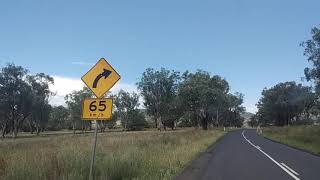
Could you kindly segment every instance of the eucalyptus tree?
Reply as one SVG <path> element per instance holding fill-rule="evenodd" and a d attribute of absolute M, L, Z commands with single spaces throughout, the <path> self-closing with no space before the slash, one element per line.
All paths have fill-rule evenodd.
<path fill-rule="evenodd" d="M 66 107 L 59 105 L 61 106 L 52 107 L 49 120 L 48 123 L 47 129 L 50 130 L 57 130 L 66 129 L 69 127 L 69 123 L 68 122 L 70 113 Z"/>
<path fill-rule="evenodd" d="M 312 67 L 306 67 L 304 71 L 305 73 L 306 79 L 309 81 L 314 81 L 318 97 L 319 99 L 320 91 L 320 29 L 317 27 L 315 27 L 311 29 L 311 39 L 308 40 L 301 43 L 301 46 L 305 48 L 304 50 L 304 54 L 307 58 L 307 60 L 311 63 Z"/>
<path fill-rule="evenodd" d="M 319 116 L 320 112 L 320 28 L 318 27 L 313 27 L 311 30 L 311 39 L 308 40 L 301 43 L 301 46 L 304 47 L 304 56 L 306 56 L 309 63 L 310 62 L 311 63 L 311 67 L 306 67 L 304 70 L 305 76 L 307 81 L 310 81 L 314 83 L 314 88 L 316 96 L 315 98 L 315 102 L 311 108 L 310 107 L 310 112 L 307 112 L 309 117 L 309 113 L 314 115 L 315 116 Z"/>
<path fill-rule="evenodd" d="M 228 122 L 224 123 L 228 126 L 232 126 L 241 127 L 243 123 L 244 119 L 241 116 L 241 114 L 245 112 L 245 108 L 242 106 L 244 97 L 245 96 L 241 93 L 235 93 L 235 95 L 231 94 L 228 95 L 228 108 L 227 112 L 228 118 L 226 121 Z"/>
<path fill-rule="evenodd" d="M 81 129 L 83 133 L 87 128 L 91 128 L 91 122 L 89 121 L 82 121 L 81 118 L 81 113 L 82 101 L 86 98 L 88 98 L 93 97 L 93 93 L 86 87 L 82 88 L 84 89 L 78 91 L 74 91 L 70 93 L 65 96 L 65 100 L 70 113 L 70 119 L 74 133 L 77 129 Z"/>
<path fill-rule="evenodd" d="M 208 72 L 199 70 L 195 73 L 185 72 L 182 77 L 182 81 L 179 88 L 179 96 L 181 100 L 184 107 L 185 112 L 192 114 L 194 118 L 192 124 L 195 126 L 200 125 L 203 129 L 207 129 L 209 123 L 213 123 L 215 117 L 218 122 L 219 114 L 225 111 L 225 103 L 229 90 L 229 86 L 227 81 L 216 75 L 212 77 Z"/>
<path fill-rule="evenodd" d="M 120 118 L 122 126 L 127 130 L 138 130 L 143 129 L 146 125 L 145 117 L 144 116 L 139 110 L 139 95 L 134 92 L 130 93 L 123 90 L 120 90 L 118 94 L 116 95 L 114 99 L 114 103 L 116 108 L 116 113 L 119 118 Z"/>
<path fill-rule="evenodd" d="M 35 127 L 35 129 L 37 134 L 38 134 L 45 129 L 49 119 L 51 110 L 51 106 L 49 103 L 49 98 L 52 94 L 52 93 L 49 88 L 49 84 L 54 84 L 54 79 L 50 76 L 43 73 L 39 73 L 39 74 L 27 76 L 27 81 L 30 85 L 31 87 L 32 99 L 32 103 L 31 116 L 27 119 L 29 119 L 30 131 L 33 132 Z"/>
<path fill-rule="evenodd" d="M 147 113 L 154 118 L 155 126 L 161 130 L 161 129 L 166 123 L 169 118 L 168 113 L 172 113 L 172 108 L 176 108 L 175 107 L 172 102 L 174 101 L 177 95 L 179 82 L 180 80 L 180 76 L 178 72 L 171 70 L 172 71 L 162 68 L 159 70 L 155 70 L 151 68 L 147 68 L 145 72 L 143 72 L 141 80 L 137 83 L 139 91 L 142 96 L 144 100 L 144 105 L 147 109 Z"/>
<path fill-rule="evenodd" d="M 20 126 L 31 113 L 32 101 L 32 97 L 31 88 L 25 80 L 28 71 L 21 66 L 17 66 L 13 64 L 9 64 L 2 68 L 0 72 L 0 102 L 2 118 L 0 119 L 2 135 L 3 136 L 8 132 L 12 132 L 14 138 L 16 137 Z"/>
<path fill-rule="evenodd" d="M 249 126 L 253 127 L 257 127 L 259 124 L 259 119 L 257 114 L 253 114 L 255 115 L 251 116 L 249 121 L 248 122 Z"/>
<path fill-rule="evenodd" d="M 269 89 L 263 89 L 262 96 L 259 101 L 257 106 L 258 108 L 258 115 L 260 123 L 265 124 L 281 126 L 292 124 L 295 121 L 299 120 L 300 115 L 309 110 L 314 102 L 315 96 L 310 87 L 302 86 L 301 84 L 297 84 L 292 81 L 290 82 L 280 83 Z"/>

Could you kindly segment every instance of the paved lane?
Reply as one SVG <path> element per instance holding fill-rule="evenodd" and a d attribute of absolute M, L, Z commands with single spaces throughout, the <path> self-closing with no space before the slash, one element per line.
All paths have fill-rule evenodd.
<path fill-rule="evenodd" d="M 219 180 L 231 180 L 235 179 L 242 180 L 291 180 L 293 179 L 300 180 L 320 180 L 320 157 L 312 155 L 266 139 L 256 134 L 254 130 L 237 130 L 229 133 L 216 144 L 215 146 L 211 147 L 188 167 L 184 170 L 182 174 L 177 177 L 178 180 L 186 179 Z"/>

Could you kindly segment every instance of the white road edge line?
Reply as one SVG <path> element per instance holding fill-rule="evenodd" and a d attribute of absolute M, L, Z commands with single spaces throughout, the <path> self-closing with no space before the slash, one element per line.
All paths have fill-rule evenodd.
<path fill-rule="evenodd" d="M 248 140 L 244 134 L 245 130 L 242 133 L 243 138 L 252 146 L 258 150 L 262 153 L 277 165 L 288 174 L 294 179 L 296 180 L 300 180 L 301 179 L 297 177 L 287 169 L 284 167 L 279 163 L 275 160 L 269 155 L 262 150 L 260 149 L 250 141 Z"/>
<path fill-rule="evenodd" d="M 289 170 L 293 173 L 299 176 L 299 173 L 298 173 L 291 168 L 287 165 L 284 163 L 282 163 L 280 164 Z"/>

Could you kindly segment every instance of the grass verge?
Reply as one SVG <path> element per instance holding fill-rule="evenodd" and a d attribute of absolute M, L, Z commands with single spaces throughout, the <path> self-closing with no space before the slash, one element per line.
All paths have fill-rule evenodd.
<path fill-rule="evenodd" d="M 289 127 L 275 127 L 265 128 L 263 131 L 263 136 L 284 144 L 285 144 L 314 153 L 315 154 L 320 155 L 320 126 L 291 126 Z"/>
<path fill-rule="evenodd" d="M 217 130 L 212 131 L 190 130 L 178 130 L 180 131 L 161 132 L 151 131 L 143 132 L 111 133 L 99 134 L 98 139 L 95 169 L 95 179 L 99 180 L 106 179 L 118 180 L 123 179 L 171 179 L 178 173 L 201 152 L 223 135 L 224 132 Z M 86 135 L 73 135 L 19 139 L 15 140 L 9 139 L 0 140 L 0 179 L 6 179 L 10 180 L 25 179 L 39 180 L 46 179 L 66 179 L 75 180 L 88 179 L 92 139 L 93 133 Z"/>

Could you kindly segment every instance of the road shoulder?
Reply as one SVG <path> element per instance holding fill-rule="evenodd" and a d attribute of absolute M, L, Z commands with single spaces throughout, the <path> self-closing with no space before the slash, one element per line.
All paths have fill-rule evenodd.
<path fill-rule="evenodd" d="M 301 148 L 288 144 L 282 143 L 278 141 L 267 137 L 259 134 L 260 136 L 267 140 L 269 140 L 275 143 L 287 146 L 288 147 L 298 150 L 303 152 L 308 153 L 314 156 L 320 157 L 320 155 L 308 150 Z"/>
<path fill-rule="evenodd" d="M 184 168 L 184 170 L 173 179 L 178 180 L 188 180 L 201 179 L 201 178 L 206 171 L 208 167 L 208 164 L 215 154 L 215 150 L 216 146 L 218 146 L 229 132 L 227 132 L 214 143 L 211 145 L 209 147 L 206 151 L 201 153 Z"/>

